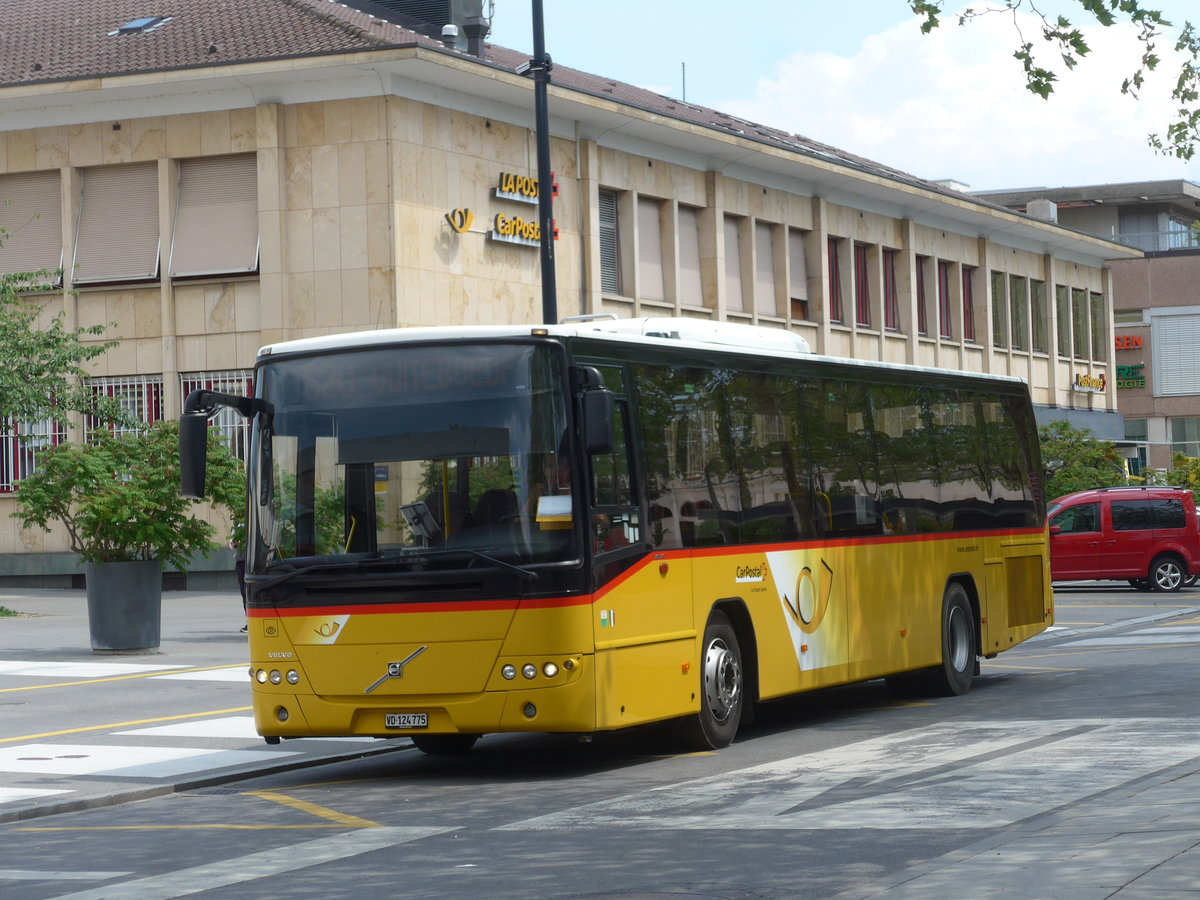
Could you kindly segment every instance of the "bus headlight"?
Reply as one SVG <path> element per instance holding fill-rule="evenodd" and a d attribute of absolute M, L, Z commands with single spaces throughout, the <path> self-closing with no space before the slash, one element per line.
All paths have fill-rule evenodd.
<path fill-rule="evenodd" d="M 256 673 L 255 677 L 257 682 L 261 684 L 267 683 L 268 677 L 267 671 L 263 669 L 259 669 Z"/>
<path fill-rule="evenodd" d="M 530 663 L 526 663 L 522 669 L 522 673 L 525 678 L 532 680 L 537 676 L 537 667 Z"/>
<path fill-rule="evenodd" d="M 300 677 L 299 672 L 293 669 L 286 672 L 286 680 L 290 685 L 294 685 L 298 684 Z"/>
<path fill-rule="evenodd" d="M 503 678 L 507 680 L 511 680 L 515 679 L 517 672 L 516 667 L 511 664 L 507 664 L 502 667 L 501 673 Z"/>
<path fill-rule="evenodd" d="M 278 685 L 282 683 L 283 677 L 282 673 L 278 670 L 271 670 L 269 677 L 270 683 L 274 685 Z"/>
<path fill-rule="evenodd" d="M 554 678 L 558 673 L 558 666 L 552 662 L 546 662 L 543 667 L 543 674 L 548 678 Z"/>

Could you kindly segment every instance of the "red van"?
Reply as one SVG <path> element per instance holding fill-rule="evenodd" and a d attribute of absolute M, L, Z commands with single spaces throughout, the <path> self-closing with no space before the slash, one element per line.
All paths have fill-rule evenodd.
<path fill-rule="evenodd" d="M 1106 487 L 1074 493 L 1054 500 L 1048 509 L 1050 538 L 1051 572 L 1053 581 L 1104 579 L 1125 579 L 1138 590 L 1177 591 L 1192 574 L 1200 572 L 1200 532 L 1193 493 L 1179 487 Z"/>

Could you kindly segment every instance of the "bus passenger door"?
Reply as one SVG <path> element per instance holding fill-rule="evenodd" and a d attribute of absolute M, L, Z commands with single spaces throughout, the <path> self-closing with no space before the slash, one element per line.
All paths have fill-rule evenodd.
<path fill-rule="evenodd" d="M 695 679 L 686 674 L 693 647 L 690 567 L 684 559 L 651 553 L 635 462 L 628 402 L 618 399 L 614 406 L 614 451 L 591 457 L 591 507 L 589 511 L 590 541 L 596 579 L 596 593 L 593 605 L 597 674 L 598 718 L 600 727 L 620 727 L 684 714 L 688 710 Z"/>

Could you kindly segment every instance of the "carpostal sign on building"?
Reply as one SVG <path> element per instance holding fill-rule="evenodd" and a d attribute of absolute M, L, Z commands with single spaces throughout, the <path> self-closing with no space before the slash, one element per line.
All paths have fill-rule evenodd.
<path fill-rule="evenodd" d="M 491 230 L 487 234 L 489 240 L 539 248 L 541 241 L 540 222 L 501 211 L 494 216 Z M 539 203 L 539 183 L 536 177 L 501 171 L 492 193 L 495 198 L 535 206 Z M 557 197 L 558 185 L 551 174 L 551 197 Z M 558 231 L 554 228 L 553 239 L 558 240 Z"/>

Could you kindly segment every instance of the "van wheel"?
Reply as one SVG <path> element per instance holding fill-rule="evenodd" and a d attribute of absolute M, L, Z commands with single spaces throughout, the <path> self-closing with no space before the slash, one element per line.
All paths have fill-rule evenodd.
<path fill-rule="evenodd" d="M 973 612 L 965 589 L 956 581 L 948 585 L 944 594 L 941 621 L 942 664 L 929 672 L 930 683 L 933 693 L 944 696 L 962 695 L 969 691 L 974 675 L 977 655 Z"/>
<path fill-rule="evenodd" d="M 737 636 L 728 617 L 720 611 L 713 611 L 705 628 L 700 663 L 700 708 L 696 716 L 680 721 L 676 736 L 690 749 L 722 749 L 731 743 L 738 729 L 745 700 L 745 678 Z"/>
<path fill-rule="evenodd" d="M 1171 556 L 1161 556 L 1152 563 L 1149 573 L 1149 578 L 1152 589 L 1159 592 L 1171 592 L 1178 591 L 1182 585 L 1186 574 L 1178 558 Z"/>

